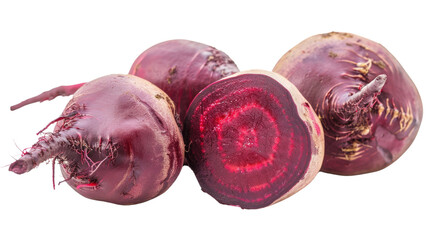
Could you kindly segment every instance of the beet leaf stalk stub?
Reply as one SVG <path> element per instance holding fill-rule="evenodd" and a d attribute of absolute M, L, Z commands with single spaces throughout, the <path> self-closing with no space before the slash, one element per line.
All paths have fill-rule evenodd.
<path fill-rule="evenodd" d="M 342 121 L 346 124 L 351 125 L 359 124 L 360 119 L 360 115 L 364 112 L 369 112 L 372 106 L 376 103 L 377 97 L 380 93 L 388 77 L 384 74 L 381 74 L 373 80 L 363 87 L 357 92 L 351 95 L 348 93 L 344 93 L 348 95 L 345 99 L 345 103 L 341 104 L 337 110 L 341 119 L 337 119 L 338 121 Z"/>
<path fill-rule="evenodd" d="M 149 200 L 165 192 L 177 178 L 184 161 L 184 144 L 180 129 L 176 123 L 174 106 L 166 94 L 156 86 L 138 77 L 131 75 L 109 75 L 89 82 L 82 86 L 74 95 L 66 107 L 61 117 L 54 121 L 56 125 L 53 133 L 45 133 L 29 151 L 23 153 L 22 157 L 10 166 L 10 171 L 20 174 L 27 172 L 34 168 L 40 163 L 50 158 L 55 158 L 60 165 L 65 181 L 76 191 L 87 198 L 121 204 L 135 204 Z"/>
<path fill-rule="evenodd" d="M 307 185 L 314 177 L 320 168 L 324 149 L 323 133 L 321 125 L 314 111 L 293 85 L 279 75 L 265 71 L 249 71 L 236 74 L 213 83 L 202 90 L 192 102 L 185 117 L 184 132 L 185 143 L 191 148 L 187 154 L 188 164 L 194 172 L 203 190 L 223 204 L 234 205 L 250 209 L 266 207 L 291 195 Z"/>
<path fill-rule="evenodd" d="M 382 74 L 378 76 L 372 81 L 366 85 L 359 91 L 355 93 L 349 97 L 344 105 L 344 109 L 350 110 L 350 108 L 363 108 L 372 103 L 376 100 L 376 96 L 380 93 L 386 81 L 387 77 L 385 74 Z"/>
<path fill-rule="evenodd" d="M 352 175 L 373 172 L 387 167 L 401 156 L 411 144 L 415 138 L 420 126 L 422 118 L 422 104 L 420 96 L 413 82 L 399 63 L 383 46 L 368 39 L 348 33 L 331 32 L 314 36 L 303 41 L 282 56 L 273 70 L 290 80 L 301 92 L 314 108 L 322 123 L 325 131 L 326 151 L 322 171 L 344 175 Z"/>

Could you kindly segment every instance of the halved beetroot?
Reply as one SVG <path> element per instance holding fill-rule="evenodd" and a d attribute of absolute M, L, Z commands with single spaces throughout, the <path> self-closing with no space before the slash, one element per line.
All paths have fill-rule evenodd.
<path fill-rule="evenodd" d="M 229 205 L 237 205 L 243 208 L 261 208 L 283 200 L 303 188 L 315 177 L 321 166 L 324 150 L 324 136 L 321 124 L 311 106 L 291 83 L 281 76 L 272 72 L 255 70 L 235 74 L 213 83 L 201 91 L 192 102 L 187 112 L 184 124 L 184 135 L 185 143 L 189 149 L 187 153 L 188 164 L 194 172 L 204 192 L 209 194 L 221 203 Z"/>

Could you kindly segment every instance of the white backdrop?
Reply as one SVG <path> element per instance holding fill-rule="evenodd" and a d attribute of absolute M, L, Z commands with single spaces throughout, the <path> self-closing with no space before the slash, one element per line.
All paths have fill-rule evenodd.
<path fill-rule="evenodd" d="M 418 239 L 428 239 L 429 207 L 428 182 L 429 157 L 424 151 L 429 136 L 427 116 L 413 145 L 396 163 L 379 172 L 349 177 L 320 173 L 310 185 L 289 199 L 264 209 L 246 210 L 219 204 L 208 195 L 202 192 L 191 170 L 185 167 L 177 180 L 166 193 L 148 202 L 132 206 L 120 206 L 83 198 L 64 183 L 53 190 L 51 165 L 43 164 L 32 172 L 19 176 L 7 171 L 9 164 L 21 154 L 19 149 L 31 146 L 37 139 L 36 133 L 50 121 L 59 116 L 69 98 L 62 97 L 51 102 L 37 103 L 14 112 L 9 112 L 9 105 L 58 85 L 85 82 L 110 73 L 127 73 L 134 59 L 145 49 L 161 41 L 182 38 L 209 44 L 227 53 L 237 64 L 241 70 L 256 69 L 271 70 L 277 61 L 285 52 L 304 39 L 313 35 L 333 31 L 342 31 L 357 34 L 381 43 L 400 61 L 419 89 L 425 107 L 429 106 L 428 64 L 429 48 L 429 37 L 427 8 L 422 1 L 303 1 L 222 1 L 78 1 L 14 1 L 0 2 L 0 76 L 3 87 L 0 96 L 1 131 L 0 146 L 0 239 L 7 239 L 256 239 Z M 62 180 L 57 167 L 56 182 Z"/>

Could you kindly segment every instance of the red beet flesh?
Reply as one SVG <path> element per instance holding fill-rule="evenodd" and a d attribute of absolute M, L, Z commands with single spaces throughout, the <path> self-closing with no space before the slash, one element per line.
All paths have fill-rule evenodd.
<path fill-rule="evenodd" d="M 411 144 L 417 134 L 422 118 L 422 104 L 418 91 L 410 78 L 396 59 L 381 45 L 365 38 L 347 33 L 332 33 L 317 35 L 305 40 L 286 53 L 275 66 L 273 71 L 279 73 L 295 84 L 307 100 L 311 103 L 322 122 L 325 131 L 326 151 L 322 171 L 344 175 L 351 175 L 372 172 L 385 168 L 401 156 Z"/>
<path fill-rule="evenodd" d="M 200 43 L 187 40 L 170 40 L 155 45 L 143 52 L 135 61 L 128 73 L 138 76 L 151 82 L 160 88 L 168 94 L 175 104 L 182 123 L 189 105 L 198 92 L 211 83 L 222 78 L 238 72 L 238 68 L 230 58 L 224 53 L 210 46 Z"/>
<path fill-rule="evenodd" d="M 75 190 L 82 195 L 88 198 L 120 204 L 134 204 L 143 202 L 153 198 L 166 191 L 178 176 L 184 161 L 184 145 L 180 130 L 175 121 L 173 103 L 164 92 L 152 84 L 140 78 L 130 75 L 109 75 L 87 83 L 77 91 L 66 107 L 55 127 L 54 133 L 45 133 L 37 143 L 18 160 L 10 166 L 10 171 L 21 174 L 29 171 L 42 162 L 50 158 L 54 158 L 61 164 L 61 170 L 66 182 Z"/>
<path fill-rule="evenodd" d="M 323 155 L 324 144 L 322 127 L 312 108 L 299 93 L 296 88 L 280 75 L 264 71 L 250 71 L 236 74 L 218 81 L 203 89 L 192 102 L 188 110 L 184 124 L 184 140 L 189 149 L 187 156 L 188 164 L 194 172 L 203 190 L 209 194 L 221 203 L 229 205 L 237 205 L 243 208 L 261 208 L 279 201 L 291 195 L 309 183 L 314 177 L 320 168 Z"/>

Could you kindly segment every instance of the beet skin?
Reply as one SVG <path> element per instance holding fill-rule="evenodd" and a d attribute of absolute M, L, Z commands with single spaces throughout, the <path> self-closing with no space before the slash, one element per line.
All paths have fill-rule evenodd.
<path fill-rule="evenodd" d="M 323 130 L 320 122 L 312 108 L 293 85 L 280 75 L 265 71 L 249 71 L 235 74 L 215 82 L 202 90 L 192 102 L 187 112 L 184 124 L 184 137 L 186 145 L 190 149 L 187 155 L 188 164 L 194 172 L 202 189 L 223 204 L 240 206 L 242 208 L 262 208 L 282 200 L 300 190 L 312 180 L 320 169 L 324 150 Z"/>
<path fill-rule="evenodd" d="M 184 159 L 184 145 L 180 130 L 177 125 L 174 117 L 175 109 L 173 103 L 164 92 L 152 84 L 138 77 L 130 75 L 109 75 L 87 83 L 78 89 L 65 109 L 57 124 L 53 133 L 45 133 L 31 149 L 24 153 L 22 157 L 10 166 L 10 171 L 20 174 L 29 171 L 45 160 L 53 158 L 60 163 L 62 173 L 67 183 L 80 194 L 88 198 L 120 204 L 134 204 L 143 202 L 151 199 L 166 191 L 176 179 L 182 167 Z"/>
<path fill-rule="evenodd" d="M 387 167 L 402 155 L 414 140 L 419 129 L 422 119 L 422 103 L 418 91 L 410 78 L 396 59 L 382 45 L 362 37 L 347 33 L 330 32 L 326 34 L 316 35 L 305 40 L 286 53 L 275 66 L 273 71 L 279 73 L 295 84 L 307 100 L 311 103 L 322 122 L 325 131 L 326 151 L 322 171 L 344 175 L 350 175 L 366 173 L 376 171 Z"/>
<path fill-rule="evenodd" d="M 213 47 L 200 43 L 192 41 L 179 39 L 166 41 L 155 45 L 143 52 L 135 61 L 130 69 L 129 73 L 140 77 L 149 81 L 157 86 L 167 93 L 174 102 L 182 123 L 189 105 L 198 92 L 211 83 L 222 78 L 238 72 L 238 68 L 228 55 L 221 51 Z"/>

